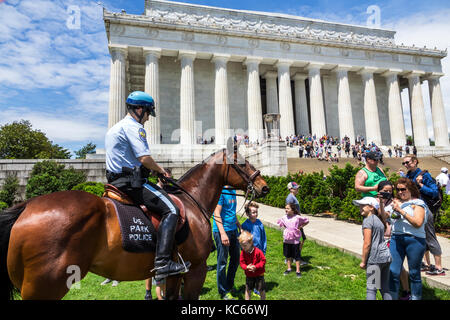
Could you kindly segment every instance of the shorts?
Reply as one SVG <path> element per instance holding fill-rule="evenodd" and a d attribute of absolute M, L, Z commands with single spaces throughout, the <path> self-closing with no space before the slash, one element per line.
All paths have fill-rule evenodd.
<path fill-rule="evenodd" d="M 283 255 L 287 258 L 291 258 L 296 260 L 300 260 L 301 256 L 300 244 L 295 244 L 283 243 Z"/>
<path fill-rule="evenodd" d="M 259 276 L 255 277 L 246 277 L 246 290 L 251 291 L 255 289 L 260 292 L 263 291 L 265 291 L 265 283 L 264 276 Z"/>
<path fill-rule="evenodd" d="M 425 229 L 426 237 L 426 250 L 428 251 L 435 256 L 439 256 L 442 255 L 442 251 L 439 243 L 436 236 L 435 231 L 434 224 L 433 215 L 430 215 L 428 218 L 424 228 Z"/>

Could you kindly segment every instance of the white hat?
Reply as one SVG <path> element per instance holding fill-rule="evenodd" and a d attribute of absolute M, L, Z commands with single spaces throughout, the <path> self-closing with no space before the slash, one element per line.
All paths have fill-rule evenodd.
<path fill-rule="evenodd" d="M 289 190 L 292 189 L 298 189 L 299 187 L 299 185 L 295 182 L 289 182 L 287 186 L 287 187 Z"/>
<path fill-rule="evenodd" d="M 379 208 L 379 203 L 376 198 L 372 197 L 365 197 L 359 200 L 353 200 L 353 204 L 357 206 L 366 205 L 370 205 L 374 207 L 374 208 L 378 210 Z"/>
<path fill-rule="evenodd" d="M 446 173 L 448 172 L 448 169 L 446 167 L 442 167 L 441 170 L 441 172 Z"/>

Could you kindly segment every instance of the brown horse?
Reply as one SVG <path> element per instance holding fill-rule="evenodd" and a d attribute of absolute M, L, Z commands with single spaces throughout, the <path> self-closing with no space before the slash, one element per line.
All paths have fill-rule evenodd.
<path fill-rule="evenodd" d="M 0 213 L 0 298 L 12 299 L 14 288 L 19 290 L 23 299 L 62 299 L 69 290 L 71 284 L 70 277 L 79 272 L 79 280 L 85 277 L 89 271 L 101 276 L 121 281 L 143 280 L 153 276 L 154 253 L 131 253 L 123 250 L 120 228 L 114 207 L 109 200 L 81 191 L 63 191 L 33 198 Z M 228 185 L 245 191 L 250 187 L 258 197 L 265 195 L 270 191 L 266 183 L 257 170 L 245 160 L 237 161 L 239 157 L 236 151 L 228 157 L 225 149 L 213 154 L 201 163 L 188 171 L 178 182 L 208 213 L 206 217 L 194 201 L 183 193 L 177 194 L 184 204 L 189 225 L 189 234 L 187 240 L 177 248 L 183 259 L 191 262 L 191 268 L 184 276 L 184 299 L 198 299 L 205 280 L 207 269 L 206 261 L 212 248 L 210 217 L 218 202 L 223 186 Z M 181 276 L 166 278 L 166 299 L 177 299 Z"/>

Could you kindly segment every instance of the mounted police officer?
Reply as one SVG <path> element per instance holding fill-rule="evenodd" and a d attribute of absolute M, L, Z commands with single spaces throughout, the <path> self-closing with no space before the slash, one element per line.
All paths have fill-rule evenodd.
<path fill-rule="evenodd" d="M 150 154 L 146 134 L 143 125 L 151 115 L 155 117 L 154 99 L 146 92 L 136 91 L 127 96 L 126 104 L 128 112 L 126 117 L 109 129 L 105 138 L 107 177 L 108 183 L 112 184 L 131 197 L 136 204 L 144 204 L 150 211 L 159 213 L 162 217 L 158 231 L 155 261 L 156 279 L 160 280 L 168 276 L 187 272 L 190 265 L 187 261 L 184 265 L 171 260 L 174 243 L 176 227 L 179 215 L 179 210 L 166 192 L 156 185 L 149 182 L 145 179 L 151 169 L 165 176 L 169 176 L 165 170 L 154 161 Z"/>

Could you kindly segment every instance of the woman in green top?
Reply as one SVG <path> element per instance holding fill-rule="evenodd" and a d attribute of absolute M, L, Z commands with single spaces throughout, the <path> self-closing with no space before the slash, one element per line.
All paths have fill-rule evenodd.
<path fill-rule="evenodd" d="M 379 155 L 375 152 L 368 152 L 366 156 L 366 166 L 357 172 L 355 179 L 355 190 L 362 193 L 362 197 L 377 197 L 377 187 L 380 182 L 387 179 L 382 169 L 378 167 Z"/>

